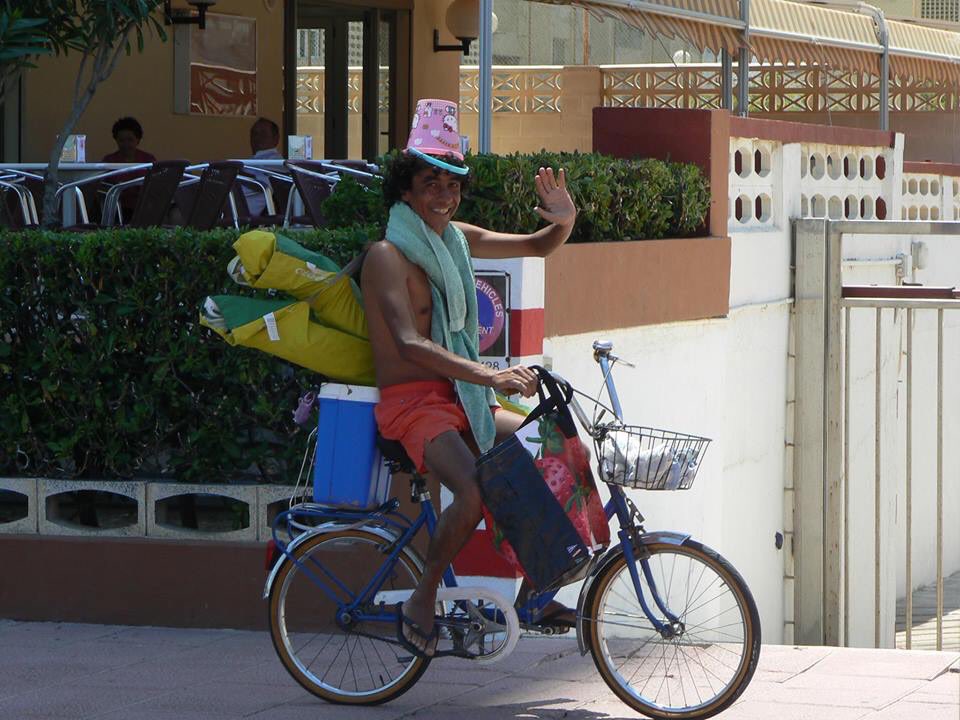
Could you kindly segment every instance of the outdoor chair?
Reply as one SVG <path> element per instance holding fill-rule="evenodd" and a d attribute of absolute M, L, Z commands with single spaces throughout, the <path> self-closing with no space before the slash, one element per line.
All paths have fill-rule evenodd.
<path fill-rule="evenodd" d="M 132 216 L 124 225 L 130 227 L 138 228 L 153 227 L 162 225 L 172 204 L 174 195 L 188 164 L 187 161 L 161 161 L 154 164 L 142 181 L 143 184 Z M 108 212 L 110 206 L 108 193 Z"/>
<path fill-rule="evenodd" d="M 336 173 L 342 177 L 350 177 L 365 186 L 369 187 L 377 177 L 379 172 L 378 166 L 361 160 L 322 160 L 315 163 L 318 167 L 307 167 L 323 174 Z"/>
<path fill-rule="evenodd" d="M 111 190 L 119 184 L 128 187 L 140 181 L 153 166 L 151 162 L 100 173 L 74 181 L 61 184 L 56 191 L 57 202 L 61 207 L 61 218 L 63 214 L 62 205 L 66 197 L 71 196 L 75 203 L 75 216 L 79 218 L 79 222 L 72 222 L 62 228 L 71 231 L 94 230 L 111 223 L 119 216 L 119 191 L 111 194 Z M 42 201 L 43 180 L 41 176 L 35 175 L 24 179 L 27 184 L 34 187 L 34 195 L 38 198 L 38 202 Z M 107 198 L 114 204 L 107 213 Z M 16 172 L 27 175 L 24 171 L 18 170 Z"/>
<path fill-rule="evenodd" d="M 135 184 L 142 183 L 136 206 L 130 219 L 122 223 L 125 227 L 142 228 L 159 226 L 163 224 L 170 209 L 176 192 L 188 165 L 187 161 L 177 160 L 155 162 L 143 178 L 115 184 L 108 192 L 104 204 L 103 226 L 112 225 L 117 213 L 117 201 L 122 190 Z"/>
<path fill-rule="evenodd" d="M 61 186 L 57 192 L 59 196 L 69 191 L 76 193 L 82 222 L 62 228 L 67 231 L 91 231 L 117 224 L 138 228 L 157 226 L 162 224 L 171 206 L 174 195 L 188 163 L 180 160 L 156 162 L 147 167 L 143 177 L 118 182 L 110 187 L 105 196 L 101 223 L 94 223 L 89 221 L 81 186 L 99 184 L 106 180 L 129 174 L 131 169 L 115 170 Z M 135 208 L 130 219 L 124 222 L 119 204 L 120 194 L 125 188 L 142 185 Z"/>
<path fill-rule="evenodd" d="M 232 219 L 230 224 L 236 226 L 237 213 L 234 209 L 231 194 L 242 166 L 238 161 L 211 162 L 204 170 L 194 191 L 191 206 L 186 214 L 185 227 L 201 230 L 208 230 L 221 224 L 226 204 L 230 203 Z"/>
<path fill-rule="evenodd" d="M 259 227 L 283 225 L 284 213 L 278 209 L 286 207 L 293 181 L 289 176 L 262 168 L 247 168 L 245 165 L 244 169 L 249 175 L 241 173 L 232 193 L 237 211 L 237 220 L 240 226 Z M 253 188 L 264 195 L 265 207 L 262 213 L 258 215 L 253 214 L 248 204 L 244 187 Z"/>
<path fill-rule="evenodd" d="M 301 216 L 292 216 L 292 199 L 288 203 L 286 224 L 303 225 L 312 225 L 316 227 L 322 227 L 327 223 L 322 213 L 322 202 L 331 195 L 338 178 L 334 175 L 327 175 L 307 169 L 300 163 L 295 164 L 288 161 L 284 164 L 290 172 L 296 191 L 303 203 L 306 214 Z"/>
<path fill-rule="evenodd" d="M 0 227 L 8 229 L 24 229 L 38 226 L 38 221 L 36 207 L 32 193 L 20 180 L 18 176 L 4 173 L 0 178 Z"/>

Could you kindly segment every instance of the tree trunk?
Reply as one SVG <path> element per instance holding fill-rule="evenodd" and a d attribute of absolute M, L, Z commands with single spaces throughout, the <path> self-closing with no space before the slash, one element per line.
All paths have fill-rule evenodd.
<path fill-rule="evenodd" d="M 72 109 L 49 155 L 47 170 L 45 175 L 41 225 L 49 228 L 57 224 L 57 203 L 56 193 L 58 186 L 60 158 L 67 139 L 90 103 L 100 82 L 106 80 L 112 73 L 126 44 L 132 26 L 128 25 L 121 29 L 115 44 L 106 41 L 94 50 L 85 54 L 79 66 Z M 90 73 L 90 79 L 81 93 L 80 89 L 83 85 L 83 76 L 88 59 L 92 54 L 94 61 Z"/>
<path fill-rule="evenodd" d="M 67 139 L 79 120 L 93 96 L 93 90 L 89 89 L 73 107 L 68 118 L 56 140 L 48 158 L 48 164 L 44 179 L 44 190 L 42 207 L 41 226 L 48 228 L 55 226 L 58 222 L 57 213 L 58 202 L 56 196 L 58 185 L 60 158 Z"/>

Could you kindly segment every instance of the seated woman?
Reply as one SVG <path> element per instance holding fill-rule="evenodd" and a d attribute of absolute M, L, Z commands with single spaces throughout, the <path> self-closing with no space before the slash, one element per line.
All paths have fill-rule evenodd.
<path fill-rule="evenodd" d="M 156 161 L 156 157 L 150 153 L 143 151 L 138 147 L 143 137 L 143 128 L 135 118 L 127 116 L 119 119 L 112 125 L 112 135 L 117 145 L 117 150 L 104 156 L 101 162 L 110 163 L 151 163 Z M 139 195 L 139 187 L 134 186 L 124 190 L 120 196 L 120 204 L 124 220 L 129 220 L 136 206 Z M 133 171 L 129 173 L 125 173 L 109 178 L 114 183 L 125 182 L 143 176 L 144 171 Z"/>

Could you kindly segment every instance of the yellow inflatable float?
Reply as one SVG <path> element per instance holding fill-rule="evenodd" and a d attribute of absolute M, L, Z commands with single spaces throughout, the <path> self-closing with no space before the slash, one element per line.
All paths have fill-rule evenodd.
<path fill-rule="evenodd" d="M 251 231 L 240 236 L 233 246 L 238 255 L 228 266 L 228 273 L 238 284 L 256 289 L 271 289 L 286 292 L 295 299 L 265 299 L 220 295 L 207 297 L 200 313 L 200 323 L 215 332 L 231 345 L 258 349 L 319 373 L 334 381 L 366 385 L 375 384 L 372 355 L 359 290 L 349 276 L 323 255 L 307 250 L 289 238 L 271 232 Z"/>

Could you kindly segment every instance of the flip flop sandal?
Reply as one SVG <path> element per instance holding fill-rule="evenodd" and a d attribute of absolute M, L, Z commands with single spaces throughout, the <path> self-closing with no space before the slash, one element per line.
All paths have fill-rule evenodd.
<path fill-rule="evenodd" d="M 424 659 L 431 659 L 435 656 L 438 637 L 436 624 L 431 633 L 425 633 L 419 625 L 404 614 L 402 608 L 403 602 L 398 602 L 395 607 L 397 615 L 396 619 L 397 639 L 401 646 L 416 657 Z M 425 647 L 422 649 L 415 645 L 406 637 L 405 628 L 409 629 L 415 635 L 425 643 Z"/>

